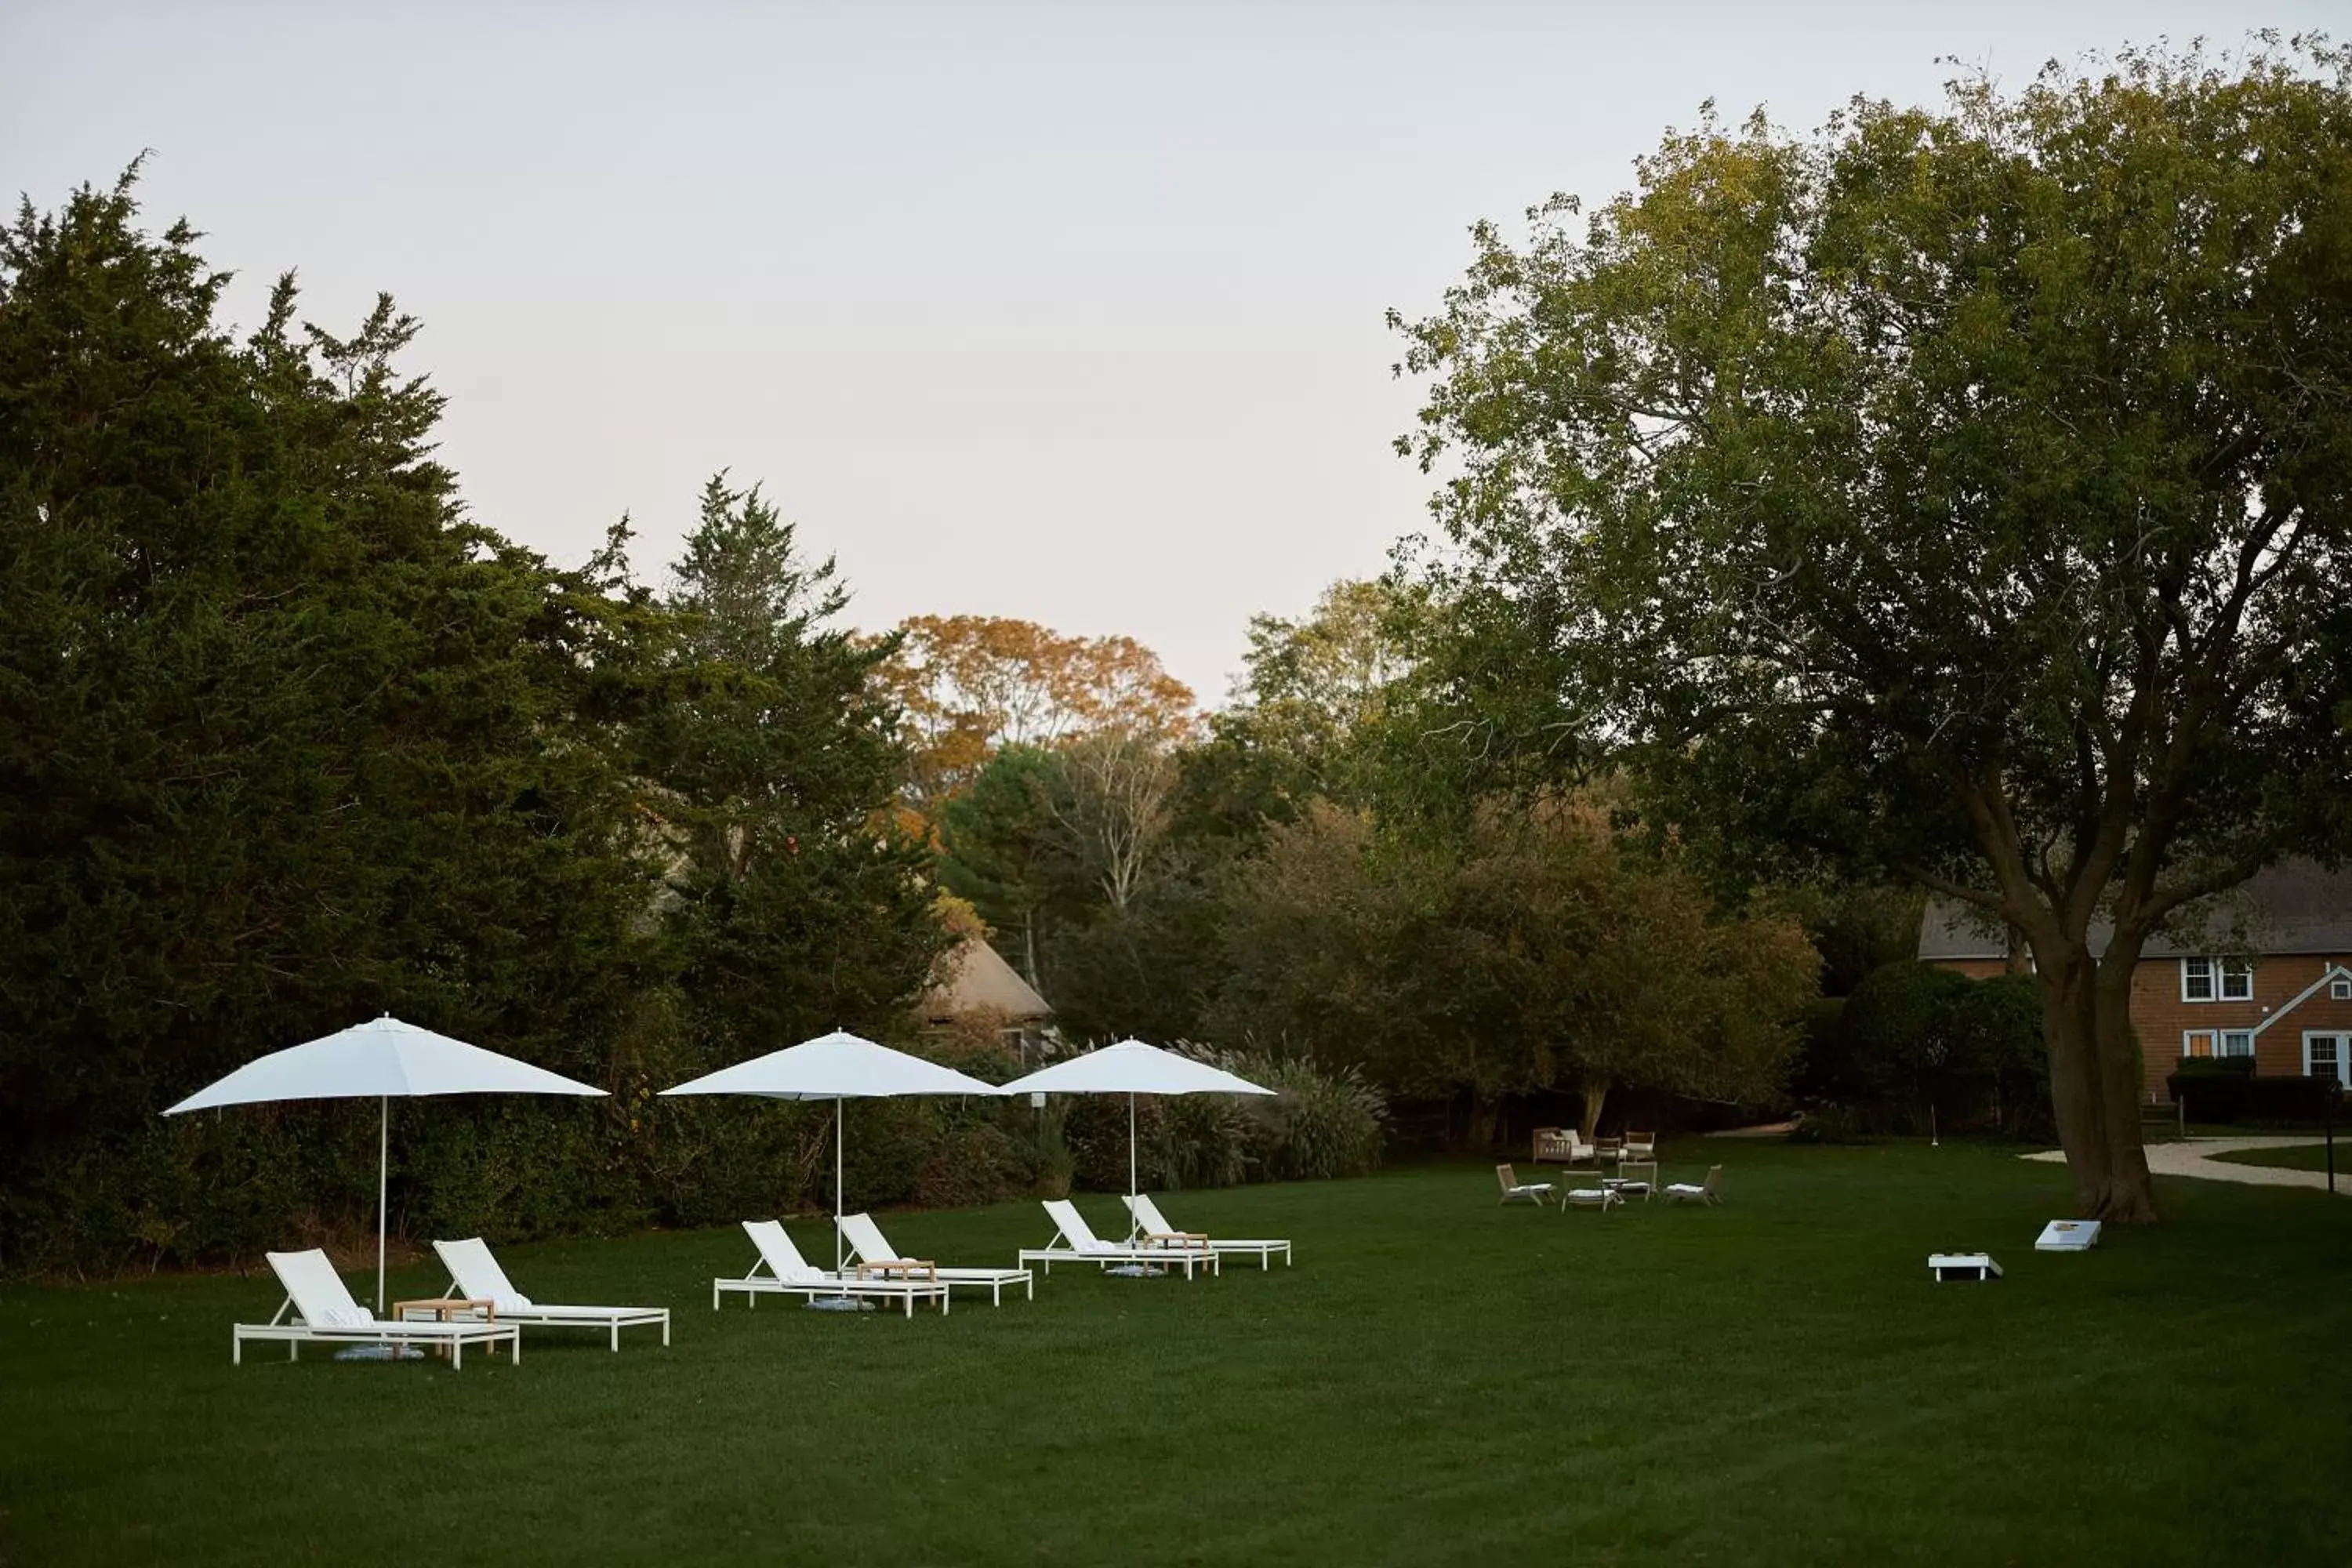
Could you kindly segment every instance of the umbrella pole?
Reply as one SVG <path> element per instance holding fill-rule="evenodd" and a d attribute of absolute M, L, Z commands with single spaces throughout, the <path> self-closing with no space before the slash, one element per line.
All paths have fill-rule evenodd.
<path fill-rule="evenodd" d="M 844 1244 L 839 1222 L 844 1213 L 843 1175 L 843 1099 L 837 1095 L 835 1101 L 836 1144 L 835 1178 L 835 1204 L 836 1275 L 841 1272 L 845 1261 Z"/>
<path fill-rule="evenodd" d="M 388 1179 L 388 1096 L 380 1097 L 380 1147 L 378 1226 L 378 1284 L 376 1306 L 379 1316 L 385 1310 L 386 1300 L 385 1279 L 385 1246 Z"/>
<path fill-rule="evenodd" d="M 1130 1197 L 1139 1193 L 1137 1172 L 1136 1095 L 1130 1091 L 1129 1096 L 1130 1172 Z"/>

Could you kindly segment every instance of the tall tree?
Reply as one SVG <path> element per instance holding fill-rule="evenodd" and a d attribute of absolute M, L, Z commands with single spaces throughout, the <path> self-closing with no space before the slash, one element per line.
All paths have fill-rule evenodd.
<path fill-rule="evenodd" d="M 105 1261 L 143 1198 L 121 1182 L 159 1136 L 152 1112 L 247 1056 L 392 1008 L 575 1071 L 599 1072 L 598 1047 L 626 999 L 650 869 L 629 826 L 630 784 L 603 740 L 634 700 L 637 612 L 587 574 L 562 573 L 464 517 L 451 475 L 430 457 L 440 395 L 395 366 L 417 328 L 383 300 L 348 338 L 299 324 L 292 279 L 280 279 L 258 331 L 240 342 L 215 321 L 225 277 L 207 268 L 184 222 L 153 236 L 140 227 L 133 173 L 110 189 L 79 189 L 55 215 L 26 208 L 0 240 L 0 1246 L 56 1246 L 73 1262 Z"/>
<path fill-rule="evenodd" d="M 706 1039 L 734 1053 L 772 1048 L 835 1024 L 885 1029 L 919 989 L 948 937 L 933 909 L 929 847 L 901 829 L 890 808 L 905 763 L 891 708 L 872 678 L 890 647 L 864 644 L 837 621 L 848 600 L 831 560 L 810 562 L 798 552 L 793 527 L 756 489 L 731 489 L 722 474 L 708 483 L 665 601 L 678 627 L 668 674 L 676 695 L 647 713 L 641 731 L 646 771 L 662 790 L 654 805 L 678 847 L 667 923 L 680 945 L 685 980 Z"/>
<path fill-rule="evenodd" d="M 2084 1214 L 2129 1222 L 2154 1218 L 2127 1005 L 2134 964 L 2165 922 L 2288 851 L 2340 854 L 2352 823 L 2352 56 L 2328 45 L 2262 39 L 2243 59 L 2129 51 L 2095 77 L 2052 68 L 2013 95 L 1975 79 L 1954 83 L 1940 110 L 1861 101 L 1809 140 L 1706 120 L 1638 164 L 1638 186 L 1580 224 L 1572 200 L 1538 210 L 1524 247 L 1483 226 L 1472 270 L 1434 317 L 1408 325 L 1411 366 L 1435 378 L 1410 452 L 1458 467 L 1433 503 L 1475 586 L 1540 630 L 1562 673 L 1551 697 L 1591 734 L 1628 743 L 1675 819 L 1763 850 L 1899 872 L 2021 931 L 2042 984 L 2053 1104 Z"/>

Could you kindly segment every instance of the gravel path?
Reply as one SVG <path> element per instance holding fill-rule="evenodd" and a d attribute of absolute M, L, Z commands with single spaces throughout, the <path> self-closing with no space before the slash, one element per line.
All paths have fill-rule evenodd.
<path fill-rule="evenodd" d="M 2213 1160 L 2212 1155 L 2245 1151 L 2320 1145 L 2324 1139 L 2307 1136 L 2252 1136 L 2248 1137 L 2204 1138 L 2146 1145 L 2146 1153 L 2151 1171 L 2157 1174 L 2187 1176 L 2252 1184 L 2326 1189 L 2325 1172 L 2243 1164 Z M 2352 1195 L 2352 1145 L 2339 1151 L 2338 1195 Z M 2063 1151 L 2048 1151 L 2022 1156 L 2028 1160 L 2063 1163 Z"/>

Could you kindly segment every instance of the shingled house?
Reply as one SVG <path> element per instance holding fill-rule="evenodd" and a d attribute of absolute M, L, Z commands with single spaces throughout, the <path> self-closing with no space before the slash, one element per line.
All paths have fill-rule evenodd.
<path fill-rule="evenodd" d="M 2310 862 L 2288 862 L 2269 869 L 2147 942 L 2132 981 L 2131 1015 L 2145 1053 L 2145 1087 L 2151 1102 L 2168 1100 L 2166 1080 L 2181 1058 L 2253 1057 L 2257 1076 L 2327 1075 L 2352 1085 L 2352 872 L 2330 872 Z M 2006 933 L 1966 905 L 1941 898 L 1931 900 L 1922 920 L 1917 958 L 1979 978 L 2001 973 L 2010 960 Z M 2095 952 L 2103 952 L 2106 932 L 2095 924 L 2090 935 Z"/>
<path fill-rule="evenodd" d="M 982 936 L 968 933 L 940 959 L 933 982 L 920 998 L 920 1014 L 926 1024 L 935 1026 L 982 1021 L 1025 1060 L 1046 1037 L 1054 1016 L 1052 1007 Z"/>

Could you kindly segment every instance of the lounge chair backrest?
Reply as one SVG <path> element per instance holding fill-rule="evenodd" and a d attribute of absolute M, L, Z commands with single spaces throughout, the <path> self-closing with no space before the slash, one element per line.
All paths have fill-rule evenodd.
<path fill-rule="evenodd" d="M 1703 1190 L 1710 1198 L 1719 1196 L 1721 1178 L 1723 1168 L 1719 1163 L 1710 1167 L 1702 1183 Z"/>
<path fill-rule="evenodd" d="M 1148 1194 L 1135 1194 L 1125 1199 L 1126 1204 L 1138 1225 L 1146 1232 L 1161 1235 L 1172 1235 L 1179 1234 L 1157 1208 L 1155 1201 Z"/>
<path fill-rule="evenodd" d="M 1654 1154 L 1656 1137 L 1655 1132 L 1634 1131 L 1629 1130 L 1624 1136 L 1625 1152 L 1645 1157 Z"/>
<path fill-rule="evenodd" d="M 434 1241 L 434 1249 L 455 1280 L 460 1295 L 468 1298 L 491 1300 L 501 1312 L 526 1310 L 533 1304 L 513 1286 L 484 1241 L 478 1237 L 457 1241 Z"/>
<path fill-rule="evenodd" d="M 839 1216 L 837 1226 L 852 1251 L 859 1260 L 870 1264 L 903 1261 L 889 1246 L 875 1221 L 866 1213 Z"/>
<path fill-rule="evenodd" d="M 1496 1170 L 1501 1190 L 1507 1194 L 1512 1191 L 1518 1185 L 1513 1166 L 1507 1163 L 1497 1164 Z"/>
<path fill-rule="evenodd" d="M 807 1264 L 779 1221 L 742 1221 L 743 1228 L 753 1241 L 762 1259 L 779 1280 L 790 1283 L 809 1283 L 824 1279 L 823 1272 Z"/>
<path fill-rule="evenodd" d="M 299 1252 L 267 1254 L 268 1260 L 305 1325 L 319 1329 L 366 1327 L 377 1321 L 371 1311 L 357 1303 L 322 1250 L 313 1249 Z"/>
<path fill-rule="evenodd" d="M 1093 1252 L 1109 1250 L 1108 1246 L 1097 1237 L 1072 1203 L 1067 1200 L 1045 1200 L 1044 1205 L 1062 1236 L 1078 1252 Z"/>

